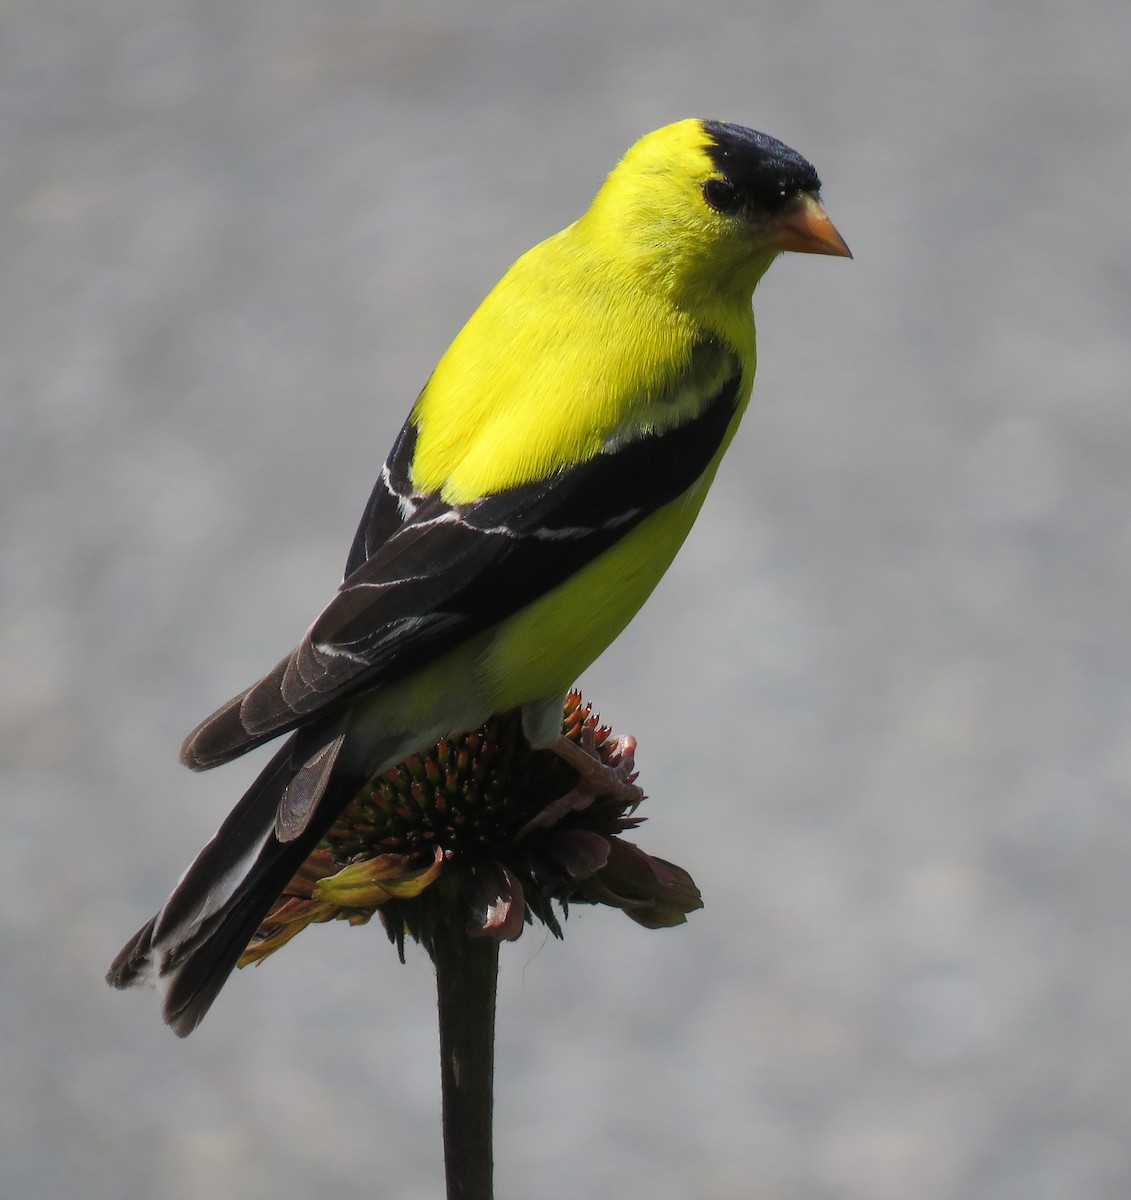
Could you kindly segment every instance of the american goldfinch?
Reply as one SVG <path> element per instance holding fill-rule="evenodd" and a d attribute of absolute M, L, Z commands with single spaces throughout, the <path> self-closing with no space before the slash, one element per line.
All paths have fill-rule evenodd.
<path fill-rule="evenodd" d="M 162 987 L 164 1020 L 182 1037 L 200 1022 L 271 904 L 366 780 L 448 735 L 474 730 L 493 715 L 519 708 L 530 744 L 558 749 L 563 697 L 576 678 L 622 630 L 654 588 L 687 535 L 749 399 L 756 365 L 751 292 L 780 251 L 851 256 L 817 199 L 821 181 L 808 161 L 776 139 L 737 125 L 690 118 L 649 133 L 628 150 L 580 219 L 520 257 L 477 309 L 436 366 L 383 466 L 351 546 L 342 585 L 299 643 L 274 669 L 202 722 L 186 739 L 180 757 L 194 771 L 218 766 L 279 735 L 289 735 L 156 914 L 122 950 L 107 975 L 114 987 L 152 981 Z"/>

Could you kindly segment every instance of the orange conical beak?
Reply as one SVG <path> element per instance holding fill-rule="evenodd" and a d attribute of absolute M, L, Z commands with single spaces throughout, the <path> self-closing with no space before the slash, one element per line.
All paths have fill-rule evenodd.
<path fill-rule="evenodd" d="M 852 258 L 852 253 L 816 198 L 808 193 L 804 193 L 770 222 L 769 237 L 770 245 L 777 250 L 830 255 Z"/>

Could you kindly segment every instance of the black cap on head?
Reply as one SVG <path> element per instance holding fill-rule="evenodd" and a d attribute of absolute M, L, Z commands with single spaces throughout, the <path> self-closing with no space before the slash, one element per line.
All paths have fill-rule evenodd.
<path fill-rule="evenodd" d="M 717 169 L 751 208 L 770 213 L 780 210 L 791 199 L 802 192 L 817 193 L 820 188 L 820 180 L 813 166 L 794 150 L 771 136 L 734 124 L 705 120 L 700 123 L 708 137 L 706 151 Z"/>

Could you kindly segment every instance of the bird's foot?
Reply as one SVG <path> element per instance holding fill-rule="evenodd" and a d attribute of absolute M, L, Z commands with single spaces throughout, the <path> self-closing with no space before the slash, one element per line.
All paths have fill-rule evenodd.
<path fill-rule="evenodd" d="M 570 791 L 550 803 L 522 827 L 518 834 L 519 839 L 535 829 L 551 827 L 569 813 L 587 808 L 597 797 L 612 797 L 628 811 L 635 809 L 644 798 L 643 790 L 636 784 L 635 761 L 636 739 L 630 735 L 619 737 L 614 744 L 608 763 L 602 762 L 591 727 L 583 727 L 580 744 L 561 735 L 551 749 L 578 773 L 577 783 Z"/>

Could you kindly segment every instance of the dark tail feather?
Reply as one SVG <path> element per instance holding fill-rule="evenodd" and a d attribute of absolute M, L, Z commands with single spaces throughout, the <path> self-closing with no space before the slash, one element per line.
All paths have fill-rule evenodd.
<path fill-rule="evenodd" d="M 154 915 L 126 944 L 114 959 L 105 980 L 112 986 L 121 989 L 146 983 L 149 970 L 149 949 L 152 943 L 153 930 L 158 917 Z"/>
<path fill-rule="evenodd" d="M 234 697 L 202 721 L 185 739 L 180 751 L 181 762 L 194 771 L 203 771 L 228 762 L 296 727 L 304 719 L 283 700 L 283 683 L 290 661 L 289 657 L 280 662 L 262 679 Z"/>
<path fill-rule="evenodd" d="M 136 934 L 116 957 L 107 976 L 108 983 L 119 988 L 153 982 L 164 990 L 163 1017 L 178 1036 L 187 1036 L 203 1018 L 270 907 L 358 789 L 362 780 L 331 776 L 307 826 L 295 840 L 281 843 L 275 836 L 276 815 L 286 786 L 303 764 L 303 758 L 293 754 L 297 735 L 280 749 L 179 882 L 161 911 Z"/>

